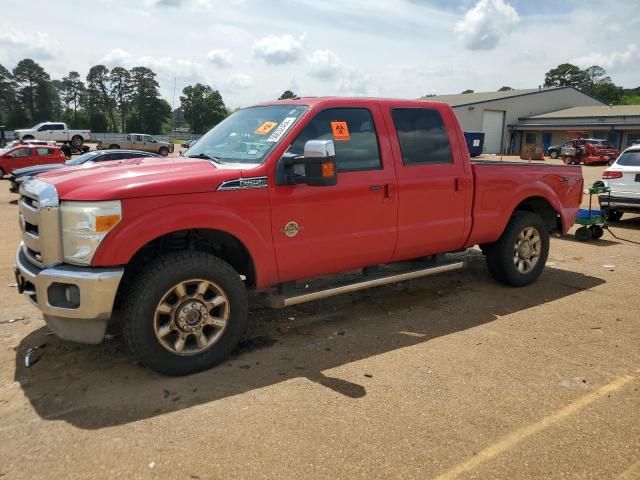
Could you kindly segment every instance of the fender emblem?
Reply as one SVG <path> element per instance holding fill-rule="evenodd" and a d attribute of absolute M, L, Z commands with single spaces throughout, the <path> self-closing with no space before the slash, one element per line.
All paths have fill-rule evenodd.
<path fill-rule="evenodd" d="M 281 230 L 287 237 L 292 238 L 296 236 L 299 232 L 299 231 L 303 230 L 303 227 L 299 226 L 297 222 L 293 221 L 289 221 Z"/>

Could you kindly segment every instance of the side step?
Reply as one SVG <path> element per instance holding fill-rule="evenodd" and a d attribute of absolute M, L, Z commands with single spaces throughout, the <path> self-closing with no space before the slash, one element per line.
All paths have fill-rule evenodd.
<path fill-rule="evenodd" d="M 277 294 L 268 296 L 268 303 L 271 308 L 281 308 L 329 297 L 342 294 L 402 281 L 419 278 L 440 273 L 452 271 L 460 269 L 464 267 L 464 261 L 457 261 L 401 272 L 394 272 L 390 274 L 380 274 L 362 277 L 355 281 L 330 288 L 307 291 L 303 290 L 298 293 L 292 291 L 290 295 Z"/>

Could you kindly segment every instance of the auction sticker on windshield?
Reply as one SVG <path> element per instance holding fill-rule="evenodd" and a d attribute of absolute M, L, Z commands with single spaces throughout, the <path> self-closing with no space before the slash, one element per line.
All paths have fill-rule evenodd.
<path fill-rule="evenodd" d="M 278 123 L 276 122 L 270 121 L 266 121 L 253 132 L 259 135 L 265 135 L 278 125 Z"/>
<path fill-rule="evenodd" d="M 296 117 L 286 117 L 269 137 L 268 137 L 266 141 L 271 142 L 278 142 L 296 120 Z"/>

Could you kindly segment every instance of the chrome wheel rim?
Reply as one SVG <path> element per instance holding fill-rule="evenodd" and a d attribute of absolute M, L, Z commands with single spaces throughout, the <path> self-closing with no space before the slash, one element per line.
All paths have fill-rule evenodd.
<path fill-rule="evenodd" d="M 194 279 L 180 282 L 169 289 L 163 296 L 155 309 L 154 320 L 154 331 L 157 339 L 164 348 L 175 354 L 186 356 L 202 353 L 210 348 L 219 341 L 229 322 L 230 310 L 229 300 L 222 288 L 213 282 L 202 279 Z"/>
<path fill-rule="evenodd" d="M 515 267 L 519 273 L 524 274 L 528 273 L 534 269 L 540 258 L 541 246 L 541 237 L 538 231 L 535 227 L 526 227 L 519 234 L 514 245 L 513 259 Z"/>

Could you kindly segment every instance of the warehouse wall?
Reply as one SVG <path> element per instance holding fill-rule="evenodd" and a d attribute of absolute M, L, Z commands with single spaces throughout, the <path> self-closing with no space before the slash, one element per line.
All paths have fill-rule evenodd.
<path fill-rule="evenodd" d="M 504 126 L 502 147 L 503 151 L 509 146 L 509 136 L 508 125 L 519 123 L 519 118 L 527 117 L 578 106 L 603 106 L 603 103 L 574 89 L 569 88 L 556 90 L 545 90 L 531 94 L 463 106 L 456 106 L 454 109 L 464 131 L 482 131 L 482 123 L 484 110 L 506 111 Z M 498 152 L 485 152 L 489 153 L 500 153 Z"/>

